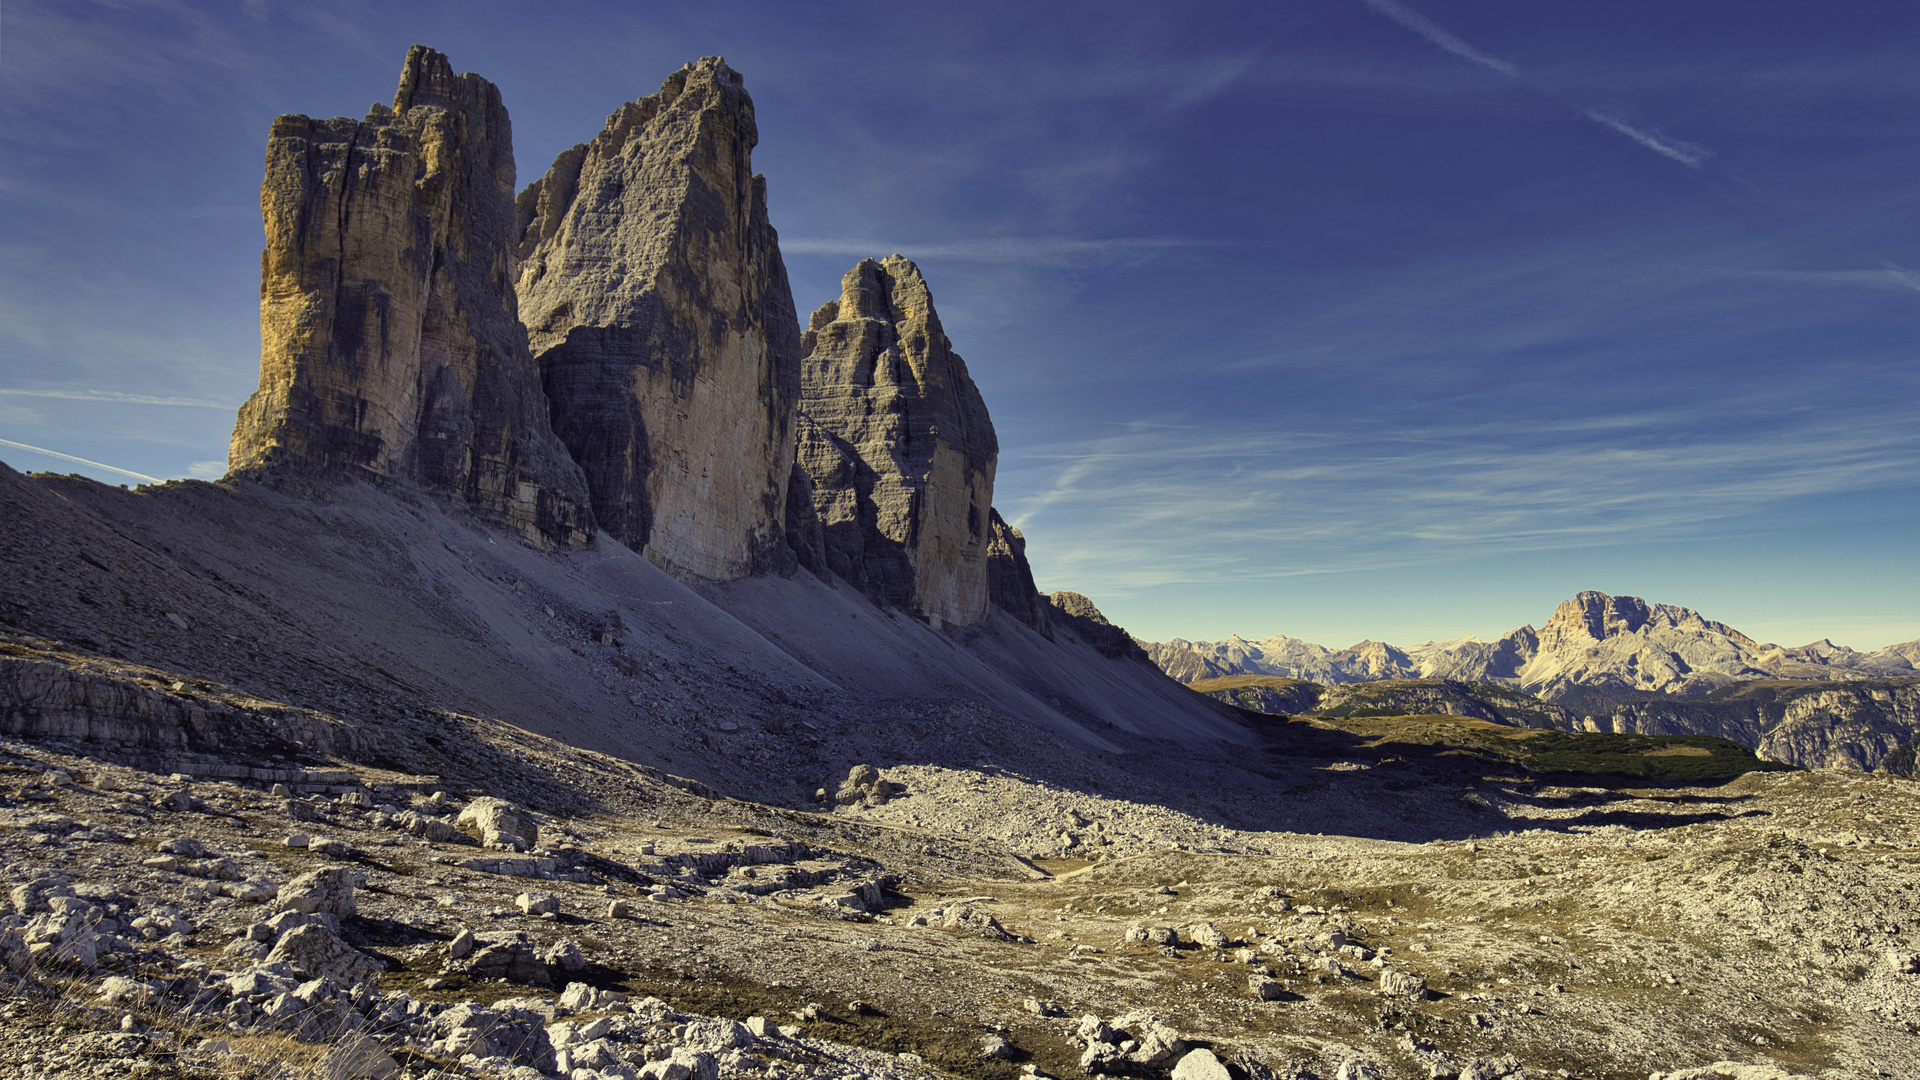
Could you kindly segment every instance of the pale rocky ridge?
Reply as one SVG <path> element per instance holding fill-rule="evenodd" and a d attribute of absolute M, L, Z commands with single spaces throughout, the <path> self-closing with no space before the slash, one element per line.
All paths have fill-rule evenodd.
<path fill-rule="evenodd" d="M 1396 688 L 1389 701 L 1375 693 L 1376 704 L 1572 731 L 1717 735 L 1741 743 L 1767 759 L 1809 768 L 1885 769 L 1911 774 L 1920 737 L 1920 676 L 1913 664 L 1916 642 L 1863 653 L 1824 641 L 1792 650 L 1761 643 L 1687 608 L 1584 591 L 1560 606 L 1541 630 L 1524 626 L 1491 643 L 1465 638 L 1398 649 L 1370 641 L 1339 652 L 1283 635 L 1257 642 L 1236 637 L 1220 642 L 1171 641 L 1145 644 L 1157 666 L 1182 682 L 1202 685 L 1219 700 L 1259 711 L 1319 714 L 1347 707 L 1343 686 L 1383 684 Z M 1236 675 L 1306 680 L 1303 686 L 1234 685 Z M 1500 698 L 1514 690 L 1536 699 L 1520 706 Z"/>
<path fill-rule="evenodd" d="M 724 581 L 790 562 L 784 525 L 799 385 L 799 327 L 775 231 L 767 218 L 765 179 L 752 172 L 750 157 L 759 135 L 742 76 L 713 56 L 671 74 L 657 94 L 622 105 L 593 140 L 568 150 L 518 197 L 517 293 L 552 407 L 554 429 L 584 469 L 599 524 L 613 536 L 684 579 Z"/>
<path fill-rule="evenodd" d="M 240 411 L 228 461 L 233 474 L 280 482 L 339 476 L 412 483 L 451 495 L 538 545 L 585 546 L 595 529 L 580 471 L 550 429 L 547 405 L 511 293 L 514 167 L 509 119 L 495 86 L 473 74 L 454 75 L 445 55 L 417 46 L 409 52 L 392 108 L 376 104 L 364 121 L 281 116 L 269 136 L 262 206 L 267 236 L 261 295 L 261 386 Z"/>
<path fill-rule="evenodd" d="M 811 477 L 814 503 L 823 531 L 828 569 L 880 601 L 914 613 L 937 627 L 975 627 L 986 620 L 990 604 L 989 559 L 993 483 L 999 447 L 984 401 L 942 328 L 926 283 L 914 263 L 896 254 L 884 260 L 863 260 L 843 277 L 841 297 L 816 310 L 805 333 L 798 460 Z"/>
<path fill-rule="evenodd" d="M 1698 696 L 1746 679 L 1852 680 L 1916 675 L 1920 641 L 1862 653 L 1824 641 L 1792 649 L 1761 643 L 1687 608 L 1588 591 L 1560 604 L 1542 630 L 1524 626 L 1491 643 L 1470 637 L 1399 648 L 1371 641 L 1338 651 L 1282 635 L 1256 642 L 1235 636 L 1219 642 L 1173 641 L 1143 644 L 1163 670 L 1183 682 L 1245 674 L 1301 678 L 1329 684 L 1387 679 L 1432 678 L 1497 682 L 1554 700 L 1584 687 Z"/>
<path fill-rule="evenodd" d="M 1192 688 L 1236 707 L 1269 714 L 1343 717 L 1354 713 L 1463 716 L 1508 725 L 1569 731 L 1655 735 L 1713 735 L 1747 746 L 1763 759 L 1805 768 L 1880 771 L 1909 776 L 1920 774 L 1920 678 L 1845 681 L 1749 680 L 1704 697 L 1684 698 L 1647 693 L 1619 697 L 1602 695 L 1548 701 L 1498 683 L 1435 679 L 1392 679 L 1329 685 L 1275 676 L 1231 676 L 1189 683 Z"/>

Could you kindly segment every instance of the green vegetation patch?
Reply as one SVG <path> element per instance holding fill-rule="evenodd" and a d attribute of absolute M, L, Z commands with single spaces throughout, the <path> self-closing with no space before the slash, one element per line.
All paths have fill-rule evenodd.
<path fill-rule="evenodd" d="M 1537 774 L 1599 774 L 1643 779 L 1659 783 L 1715 783 L 1756 771 L 1792 771 L 1792 766 L 1758 759 L 1749 748 L 1727 739 L 1704 735 L 1662 735 L 1544 731 L 1528 740 L 1524 763 Z"/>
<path fill-rule="evenodd" d="M 1277 757 L 1321 757 L 1456 769 L 1484 776 L 1492 771 L 1524 772 L 1534 778 L 1585 786 L 1686 786 L 1722 783 L 1750 772 L 1791 770 L 1791 766 L 1763 761 L 1737 742 L 1716 736 L 1584 733 L 1521 727 L 1444 714 L 1281 717 L 1242 712 Z"/>

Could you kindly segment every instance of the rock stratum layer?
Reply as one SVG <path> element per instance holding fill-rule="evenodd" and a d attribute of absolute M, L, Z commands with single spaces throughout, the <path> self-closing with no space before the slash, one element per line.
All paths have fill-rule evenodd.
<path fill-rule="evenodd" d="M 841 297 L 815 311 L 806 334 L 797 458 L 810 476 L 829 569 L 877 600 L 915 613 L 939 628 L 975 626 L 988 618 L 991 502 L 998 444 L 984 401 L 943 331 L 923 276 L 912 262 L 896 254 L 882 261 L 864 260 L 843 278 Z"/>
<path fill-rule="evenodd" d="M 594 528 L 584 479 L 549 426 L 548 409 L 511 290 L 515 176 L 509 118 L 496 87 L 476 75 L 453 73 L 445 55 L 417 46 L 409 51 L 392 108 L 376 104 L 364 121 L 280 116 L 270 134 L 261 203 L 267 240 L 262 262 L 260 388 L 241 409 L 228 457 L 232 473 L 270 481 L 327 475 L 410 481 L 461 499 L 486 518 L 507 524 L 540 546 L 583 546 Z"/>
<path fill-rule="evenodd" d="M 799 327 L 775 232 L 768 220 L 764 179 L 751 171 L 750 154 L 758 139 L 753 107 L 739 74 L 711 56 L 670 75 L 658 93 L 623 105 L 593 140 L 560 154 L 547 174 L 519 195 L 519 301 L 552 405 L 553 427 L 584 470 L 596 517 L 609 533 L 682 579 L 725 581 L 788 559 L 783 517 L 793 454 L 793 410 L 799 394 Z"/>

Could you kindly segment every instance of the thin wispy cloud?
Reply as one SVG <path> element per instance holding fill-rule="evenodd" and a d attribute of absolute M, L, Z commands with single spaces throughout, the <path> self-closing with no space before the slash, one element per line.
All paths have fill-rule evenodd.
<path fill-rule="evenodd" d="M 1225 246 L 1223 241 L 1168 237 L 1146 237 L 1095 239 L 1012 237 L 917 244 L 898 240 L 814 238 L 781 239 L 782 252 L 789 254 L 880 257 L 897 252 L 912 258 L 945 258 L 981 262 L 1032 265 L 1055 265 L 1111 259 L 1117 257 L 1136 258 L 1157 253 Z"/>
<path fill-rule="evenodd" d="M 1744 270 L 1731 272 L 1736 276 L 1784 282 L 1831 286 L 1862 287 L 1877 289 L 1920 292 L 1920 274 L 1897 267 L 1890 266 L 1880 269 L 1822 270 Z"/>
<path fill-rule="evenodd" d="M 229 218 L 250 218 L 260 214 L 260 209 L 256 206 L 201 206 L 182 209 L 176 213 L 177 217 L 191 220 Z"/>
<path fill-rule="evenodd" d="M 1480 50 L 1424 15 L 1394 0 L 1360 0 L 1363 4 L 1446 52 L 1525 84 L 1537 91 L 1565 104 L 1573 105 L 1565 96 L 1524 73 L 1518 65 Z M 1579 116 L 1614 132 L 1655 153 L 1693 169 L 1699 169 L 1714 153 L 1709 148 L 1676 138 L 1658 130 L 1631 123 L 1616 112 L 1596 108 L 1576 106 Z"/>
<path fill-rule="evenodd" d="M 0 445 L 28 451 L 61 460 L 68 461 L 126 476 L 149 483 L 163 483 L 162 479 L 137 472 L 49 449 L 4 439 L 0 439 Z"/>
<path fill-rule="evenodd" d="M 1910 462 L 1920 455 L 1920 433 L 1898 407 L 1838 422 L 1813 416 L 1766 425 L 1726 423 L 1725 412 L 1765 414 L 1766 403 L 1754 400 L 1556 423 L 1550 417 L 1496 424 L 1350 426 L 1276 432 L 1245 425 L 1137 428 L 1124 434 L 1046 447 L 1003 463 L 997 501 L 1030 537 L 1029 552 L 1042 576 L 1121 594 L 1158 585 L 1244 582 L 1437 563 L 1477 556 L 1600 547 L 1708 534 L 1799 499 L 1845 492 L 1910 490 Z M 1687 444 L 1674 444 L 1664 434 L 1680 428 L 1701 432 Z"/>
<path fill-rule="evenodd" d="M 1521 72 L 1517 65 L 1481 51 L 1425 16 L 1393 0 L 1362 0 L 1365 5 L 1449 53 L 1512 78 L 1520 78 Z"/>
<path fill-rule="evenodd" d="M 1648 130 L 1632 125 L 1618 115 L 1594 109 L 1586 109 L 1582 115 L 1588 119 L 1620 134 L 1644 147 L 1690 168 L 1698 169 L 1713 153 L 1711 149 L 1674 138 L 1656 130 Z"/>
<path fill-rule="evenodd" d="M 137 404 L 154 406 L 229 409 L 234 406 L 230 403 L 204 399 L 167 396 L 146 395 L 114 391 L 83 389 L 32 389 L 0 387 L 0 396 L 59 399 L 64 400 Z"/>

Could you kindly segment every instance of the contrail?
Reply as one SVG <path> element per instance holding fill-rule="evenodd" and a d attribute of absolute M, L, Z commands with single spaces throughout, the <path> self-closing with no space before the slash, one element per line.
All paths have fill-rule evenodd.
<path fill-rule="evenodd" d="M 1361 0 L 1364 4 L 1447 52 L 1513 78 L 1520 78 L 1521 72 L 1517 65 L 1482 52 L 1423 15 L 1392 0 Z"/>
<path fill-rule="evenodd" d="M 1632 126 L 1619 116 L 1594 109 L 1586 109 L 1583 116 L 1608 128 L 1655 152 L 1696 170 L 1714 152 L 1704 147 L 1674 139 L 1661 133 L 1653 133 Z"/>
<path fill-rule="evenodd" d="M 162 479 L 64 453 L 0 438 L 0 445 L 13 447 L 125 475 L 151 483 L 165 483 Z"/>
<path fill-rule="evenodd" d="M 1693 169 L 1699 169 L 1714 152 L 1708 148 L 1685 142 L 1662 133 L 1636 127 L 1617 114 L 1593 108 L 1580 108 L 1561 93 L 1524 74 L 1518 65 L 1483 52 L 1425 16 L 1394 0 L 1359 0 L 1362 4 L 1444 51 L 1509 77 L 1536 91 L 1578 109 L 1581 117 L 1609 129 L 1658 154 Z"/>
<path fill-rule="evenodd" d="M 113 391 L 44 389 L 0 388 L 0 396 L 38 397 L 82 401 L 99 401 L 168 406 L 212 408 L 226 407 L 223 403 L 204 399 L 142 395 Z"/>

